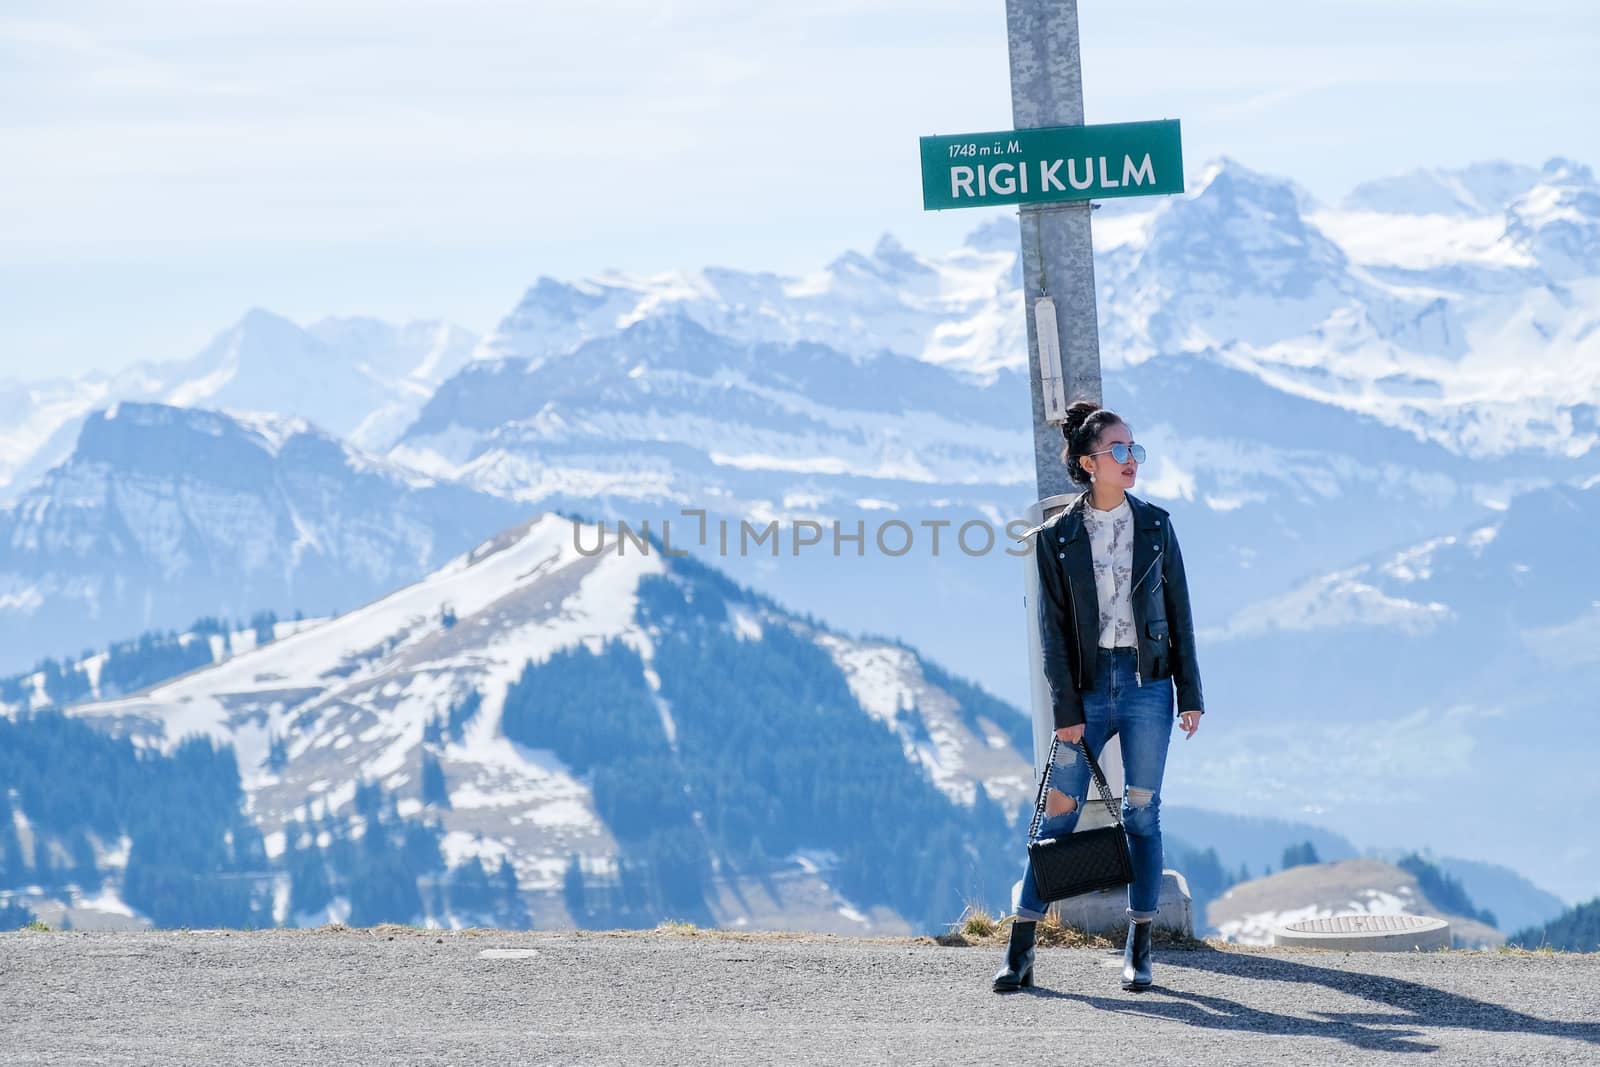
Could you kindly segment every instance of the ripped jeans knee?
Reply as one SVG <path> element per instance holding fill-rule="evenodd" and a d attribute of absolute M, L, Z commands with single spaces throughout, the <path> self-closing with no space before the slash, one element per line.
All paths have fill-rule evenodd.
<path fill-rule="evenodd" d="M 1076 796 L 1052 788 L 1047 792 L 1046 817 L 1070 814 L 1077 810 L 1079 802 Z"/>
<path fill-rule="evenodd" d="M 1155 791 L 1130 785 L 1126 788 L 1122 806 L 1123 823 L 1128 833 L 1142 837 L 1152 837 L 1160 833 L 1159 813 L 1160 797 Z"/>

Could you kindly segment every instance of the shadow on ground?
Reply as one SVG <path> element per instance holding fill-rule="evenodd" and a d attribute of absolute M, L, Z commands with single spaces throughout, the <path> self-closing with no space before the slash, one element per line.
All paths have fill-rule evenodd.
<path fill-rule="evenodd" d="M 1546 1019 L 1412 981 L 1304 963 L 1270 956 L 1201 948 L 1157 955 L 1155 985 L 1135 998 L 1068 993 L 1035 987 L 1031 995 L 1079 1002 L 1110 1012 L 1164 1019 L 1200 1028 L 1332 1038 L 1362 1049 L 1386 1052 L 1434 1052 L 1440 1047 L 1422 1040 L 1425 1029 L 1446 1028 L 1560 1037 L 1600 1045 L 1600 1023 Z M 1162 968 L 1178 968 L 1270 982 L 1311 984 L 1374 1002 L 1389 1010 L 1368 1012 L 1311 1012 L 1312 1018 L 1278 1013 L 1220 997 L 1166 988 L 1159 981 Z"/>

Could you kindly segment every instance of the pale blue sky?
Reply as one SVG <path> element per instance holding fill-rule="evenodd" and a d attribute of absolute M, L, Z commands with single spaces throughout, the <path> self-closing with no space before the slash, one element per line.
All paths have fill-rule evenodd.
<path fill-rule="evenodd" d="M 1002 1 L 766 4 L 720 0 L 519 0 L 146 0 L 143 4 L 7 1 L 0 20 L 0 376 L 29 378 L 191 354 L 253 304 L 305 321 L 328 313 L 447 318 L 486 331 L 539 273 L 569 278 L 609 266 L 642 271 L 710 264 L 800 272 L 891 231 L 914 248 L 947 248 L 978 221 L 970 212 L 921 212 L 916 137 L 1010 126 Z M 1367 177 L 1493 157 L 1535 164 L 1557 154 L 1600 165 L 1600 129 L 1586 103 L 1600 96 L 1600 6 L 1589 0 L 1360 0 L 1314 5 L 1248 0 L 1195 4 L 1089 0 L 1081 5 L 1088 121 L 1181 118 L 1190 166 L 1220 154 L 1297 180 L 1327 200 Z"/>

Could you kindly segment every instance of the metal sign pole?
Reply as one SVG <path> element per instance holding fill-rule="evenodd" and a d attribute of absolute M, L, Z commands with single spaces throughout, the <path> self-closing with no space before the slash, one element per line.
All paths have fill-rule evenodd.
<path fill-rule="evenodd" d="M 1089 200 L 1019 206 L 1019 215 L 1038 499 L 1030 519 L 1035 523 L 1055 515 L 1078 491 L 1060 458 L 1063 441 L 1058 425 L 1047 420 L 1040 349 L 1034 305 L 1041 295 L 1053 298 L 1064 389 L 1069 400 L 1081 397 L 1100 402 L 1102 397 Z M 1084 125 L 1077 0 L 1008 0 L 1006 5 L 1014 127 L 1019 129 Z M 1054 723 L 1040 664 L 1036 582 L 1028 580 L 1025 594 L 1033 701 L 1035 774 L 1042 774 Z M 1121 779 L 1120 758 L 1111 760 L 1115 778 Z M 1031 557 L 1023 558 L 1030 572 L 1034 565 Z"/>

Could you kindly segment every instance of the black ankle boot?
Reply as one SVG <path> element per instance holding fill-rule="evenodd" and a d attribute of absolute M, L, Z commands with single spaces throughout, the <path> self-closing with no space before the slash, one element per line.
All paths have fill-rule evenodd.
<path fill-rule="evenodd" d="M 1152 982 L 1152 960 L 1151 945 L 1152 921 L 1136 922 L 1130 921 L 1124 956 L 1123 985 L 1124 990 L 1137 991 L 1148 988 Z"/>
<path fill-rule="evenodd" d="M 1036 922 L 1013 919 L 1011 924 L 1010 937 L 1005 964 L 995 975 L 993 981 L 993 990 L 997 992 L 1009 992 L 1033 985 L 1033 974 L 1035 934 Z"/>

